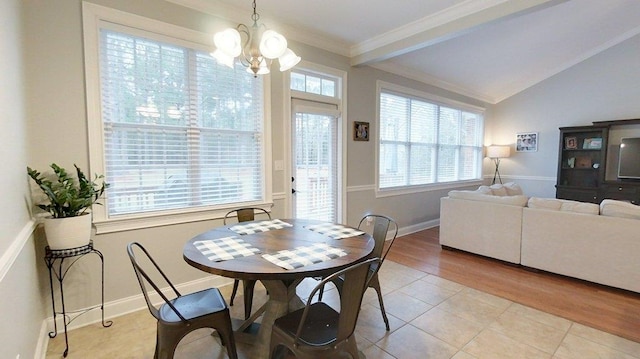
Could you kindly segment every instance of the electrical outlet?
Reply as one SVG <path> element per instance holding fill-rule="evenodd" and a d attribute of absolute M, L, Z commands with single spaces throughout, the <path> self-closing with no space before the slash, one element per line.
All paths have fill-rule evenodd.
<path fill-rule="evenodd" d="M 17 354 L 16 359 L 20 359 L 20 354 Z"/>
<path fill-rule="evenodd" d="M 366 222 L 367 226 L 370 226 L 372 224 L 373 220 L 373 218 L 371 217 L 367 217 Z"/>

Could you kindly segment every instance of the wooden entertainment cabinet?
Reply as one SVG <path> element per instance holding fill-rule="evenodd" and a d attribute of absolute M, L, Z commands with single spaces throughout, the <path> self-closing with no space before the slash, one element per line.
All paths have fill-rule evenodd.
<path fill-rule="evenodd" d="M 612 133 L 624 133 L 625 129 L 631 129 L 634 137 L 640 137 L 640 119 L 632 119 L 630 120 L 600 121 L 588 126 L 560 127 L 560 135 L 557 180 L 556 187 L 556 198 L 574 200 L 599 204 L 604 199 L 624 200 L 636 204 L 640 204 L 640 180 L 626 179 L 617 179 L 617 175 L 619 138 L 611 138 Z"/>

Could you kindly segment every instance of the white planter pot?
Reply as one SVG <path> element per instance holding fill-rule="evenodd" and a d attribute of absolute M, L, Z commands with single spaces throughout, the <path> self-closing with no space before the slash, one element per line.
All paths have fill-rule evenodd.
<path fill-rule="evenodd" d="M 91 235 L 92 216 L 89 212 L 81 216 L 62 218 L 53 218 L 49 217 L 44 219 L 44 229 L 50 249 L 56 250 L 80 247 L 89 244 Z"/>

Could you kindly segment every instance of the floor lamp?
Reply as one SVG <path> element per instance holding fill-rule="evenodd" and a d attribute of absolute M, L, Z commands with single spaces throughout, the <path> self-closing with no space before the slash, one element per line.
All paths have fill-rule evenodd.
<path fill-rule="evenodd" d="M 510 146 L 504 146 L 492 145 L 487 147 L 486 156 L 494 161 L 495 165 L 495 170 L 493 179 L 492 184 L 496 184 L 496 176 L 502 185 L 502 182 L 499 171 L 500 158 L 508 158 L 510 155 Z"/>

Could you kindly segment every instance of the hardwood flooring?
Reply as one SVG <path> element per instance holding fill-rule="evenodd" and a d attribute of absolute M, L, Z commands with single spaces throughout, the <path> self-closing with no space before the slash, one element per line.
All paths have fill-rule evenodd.
<path fill-rule="evenodd" d="M 476 255 L 456 250 L 442 249 L 439 244 L 439 227 L 430 229 L 397 238 L 387 258 L 396 262 L 485 292 L 613 334 L 640 343 L 640 294 L 604 286 L 546 272 L 538 271 Z"/>

